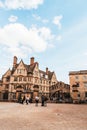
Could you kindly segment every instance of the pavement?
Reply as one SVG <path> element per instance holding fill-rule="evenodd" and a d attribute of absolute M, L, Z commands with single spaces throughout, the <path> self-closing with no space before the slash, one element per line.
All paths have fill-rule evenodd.
<path fill-rule="evenodd" d="M 35 105 L 36 104 L 27 104 L 29 105 L 24 104 L 24 105 L 17 103 L 10 103 L 0 102 L 0 130 L 87 130 L 87 105 L 83 104 L 60 104 L 48 103 L 46 107 L 42 107 L 40 103 L 37 108 Z"/>

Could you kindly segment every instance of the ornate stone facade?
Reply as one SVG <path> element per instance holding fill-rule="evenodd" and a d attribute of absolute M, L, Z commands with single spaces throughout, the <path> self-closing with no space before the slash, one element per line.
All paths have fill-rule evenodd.
<path fill-rule="evenodd" d="M 10 69 L 3 75 L 1 80 L 0 83 L 0 99 L 3 100 L 18 100 L 18 98 L 22 95 L 28 95 L 26 94 L 30 95 L 30 96 L 33 100 L 36 95 L 41 96 L 42 92 L 43 93 L 49 97 L 49 88 L 52 84 L 56 84 L 58 82 L 56 77 L 55 72 L 52 72 L 47 69 L 49 68 L 46 68 L 46 71 L 43 71 L 39 69 L 39 63 L 34 61 L 34 57 L 30 58 L 30 64 L 28 65 L 23 62 L 23 60 L 21 60 L 18 64 L 17 62 L 17 58 L 18 57 L 14 56 L 13 61 L 13 66 L 11 70 Z"/>

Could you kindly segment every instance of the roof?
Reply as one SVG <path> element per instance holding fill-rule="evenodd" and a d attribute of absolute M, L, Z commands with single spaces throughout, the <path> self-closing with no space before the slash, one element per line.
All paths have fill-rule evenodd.
<path fill-rule="evenodd" d="M 7 75 L 10 76 L 11 73 L 11 70 L 9 69 L 1 76 L 4 77 L 9 71 L 10 74 Z"/>
<path fill-rule="evenodd" d="M 78 71 L 71 71 L 70 70 L 69 75 L 75 75 L 78 74 L 76 75 L 81 74 L 87 74 L 87 70 L 82 70 Z"/>
<path fill-rule="evenodd" d="M 48 71 L 48 74 L 45 73 L 47 72 L 40 70 L 38 71 L 43 74 L 43 78 L 45 78 L 45 75 L 48 75 L 48 79 L 51 80 L 52 77 L 54 72 Z"/>
<path fill-rule="evenodd" d="M 14 65 L 16 66 L 12 68 L 11 73 L 12 74 L 13 74 L 19 65 L 21 61 L 23 63 L 27 71 L 27 74 L 31 73 L 32 75 L 33 73 L 33 71 L 37 63 L 38 66 L 38 62 L 34 62 L 34 63 L 29 65 L 25 64 L 24 63 L 22 59 L 18 64 Z M 43 74 L 43 78 L 46 78 L 46 75 L 48 75 L 48 78 L 50 81 L 52 77 L 54 73 L 55 72 L 48 71 L 48 74 L 44 71 L 40 70 L 38 71 Z"/>
<path fill-rule="evenodd" d="M 19 64 L 16 64 L 15 68 L 13 67 L 11 71 L 11 74 L 13 74 L 16 69 L 17 68 Z"/>
<path fill-rule="evenodd" d="M 48 75 L 49 79 L 51 79 L 54 73 L 55 72 L 52 72 L 48 71 Z"/>
<path fill-rule="evenodd" d="M 27 73 L 33 73 L 34 67 L 35 69 L 36 64 L 39 64 L 36 62 L 30 65 L 24 64 L 24 62 L 22 61 L 27 71 Z M 20 63 L 18 64 L 16 64 L 15 69 L 13 66 L 11 73 L 12 74 L 13 74 Z"/>

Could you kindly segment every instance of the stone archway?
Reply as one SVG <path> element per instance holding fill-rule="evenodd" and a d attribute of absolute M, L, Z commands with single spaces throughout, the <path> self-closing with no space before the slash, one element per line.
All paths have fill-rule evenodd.
<path fill-rule="evenodd" d="M 60 90 L 56 91 L 55 92 L 51 94 L 50 99 L 56 101 L 62 100 L 63 98 L 63 92 Z"/>

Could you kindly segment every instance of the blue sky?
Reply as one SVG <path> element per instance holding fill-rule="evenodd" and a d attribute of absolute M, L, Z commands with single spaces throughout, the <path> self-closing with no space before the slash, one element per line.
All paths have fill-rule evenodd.
<path fill-rule="evenodd" d="M 69 71 L 87 70 L 87 16 L 87 0 L 0 0 L 0 57 L 1 55 L 0 62 L 0 77 L 4 74 L 7 69 L 12 67 L 13 60 L 13 56 L 16 55 L 18 58 L 18 63 L 22 58 L 24 62 L 24 63 L 29 64 L 30 57 L 34 56 L 35 57 L 35 61 L 38 61 L 40 69 L 44 70 L 45 72 L 45 68 L 48 67 L 50 71 L 55 71 L 58 80 L 67 83 L 69 83 L 69 76 L 68 78 Z"/>

